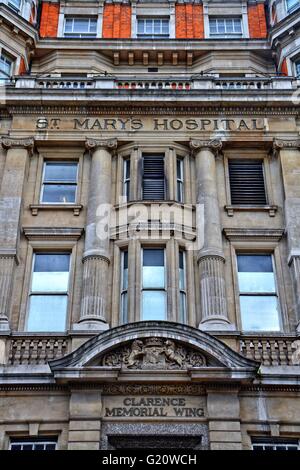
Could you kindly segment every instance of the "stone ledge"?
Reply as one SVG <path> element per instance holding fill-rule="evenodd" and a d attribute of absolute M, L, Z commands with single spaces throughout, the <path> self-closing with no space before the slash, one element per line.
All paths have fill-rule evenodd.
<path fill-rule="evenodd" d="M 37 216 L 39 211 L 61 210 L 65 211 L 69 211 L 73 210 L 74 216 L 79 216 L 82 209 L 83 209 L 83 205 L 77 204 L 34 204 L 29 206 L 30 209 L 33 216 Z"/>
<path fill-rule="evenodd" d="M 255 206 L 249 205 L 225 205 L 224 208 L 226 212 L 227 210 L 227 214 L 230 218 L 234 216 L 234 212 L 269 212 L 269 216 L 274 218 L 278 210 L 278 206 L 276 205 Z"/>

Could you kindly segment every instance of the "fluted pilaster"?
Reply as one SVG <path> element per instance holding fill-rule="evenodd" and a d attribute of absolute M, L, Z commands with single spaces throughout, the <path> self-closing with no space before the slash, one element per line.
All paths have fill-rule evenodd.
<path fill-rule="evenodd" d="M 198 219 L 197 224 L 198 239 L 202 236 L 201 244 L 198 240 L 198 249 L 197 258 L 199 266 L 201 304 L 201 315 L 202 319 L 198 328 L 213 330 L 235 329 L 235 326 L 231 324 L 228 318 L 224 272 L 224 266 L 225 260 L 223 252 L 222 235 L 222 229 L 218 197 L 215 156 L 222 148 L 222 142 L 219 140 L 191 140 L 190 146 L 194 153 L 196 164 L 197 212 L 203 214 L 203 218 Z"/>
<path fill-rule="evenodd" d="M 82 298 L 80 319 L 78 324 L 73 327 L 76 329 L 104 329 L 108 328 L 108 314 L 107 310 L 108 300 L 108 271 L 110 259 L 110 233 L 109 229 L 111 198 L 112 172 L 112 158 L 111 151 L 117 148 L 117 139 L 103 140 L 87 139 L 86 143 L 86 147 L 92 154 L 88 207 L 86 229 L 85 246 L 83 260 L 84 265 Z"/>

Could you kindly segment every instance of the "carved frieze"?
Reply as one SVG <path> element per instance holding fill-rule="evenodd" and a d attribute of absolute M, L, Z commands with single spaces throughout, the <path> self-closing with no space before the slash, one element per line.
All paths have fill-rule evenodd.
<path fill-rule="evenodd" d="M 110 352 L 103 357 L 101 363 L 102 366 L 119 367 L 130 369 L 142 369 L 147 370 L 151 369 L 182 370 L 193 367 L 206 367 L 206 358 L 196 350 L 188 349 L 178 344 L 174 340 L 159 338 L 148 338 L 144 340 L 136 339 L 130 344 Z"/>

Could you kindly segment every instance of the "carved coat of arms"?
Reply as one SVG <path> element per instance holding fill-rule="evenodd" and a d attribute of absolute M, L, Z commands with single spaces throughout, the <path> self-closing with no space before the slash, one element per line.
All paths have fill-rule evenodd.
<path fill-rule="evenodd" d="M 188 349 L 172 340 L 159 338 L 148 338 L 144 340 L 137 339 L 132 342 L 130 346 L 127 345 L 115 351 L 110 352 L 103 357 L 102 362 L 102 366 L 120 366 L 124 368 L 133 369 L 186 369 L 189 367 L 202 367 L 206 365 L 206 360 L 204 356 L 196 350 Z"/>

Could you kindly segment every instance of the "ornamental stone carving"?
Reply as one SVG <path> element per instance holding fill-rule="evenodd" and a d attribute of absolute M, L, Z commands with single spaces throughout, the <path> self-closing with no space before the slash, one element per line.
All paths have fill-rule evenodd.
<path fill-rule="evenodd" d="M 274 138 L 273 145 L 274 150 L 287 149 L 299 149 L 300 147 L 300 139 L 289 140 L 275 139 Z"/>
<path fill-rule="evenodd" d="M 206 366 L 206 358 L 197 351 L 183 347 L 182 345 L 178 345 L 175 341 L 169 339 L 155 338 L 148 338 L 144 340 L 138 339 L 134 340 L 131 344 L 106 354 L 102 359 L 101 366 L 120 367 L 130 369 L 151 369 L 184 370 L 191 367 L 202 367 Z"/>
<path fill-rule="evenodd" d="M 117 148 L 118 144 L 117 139 L 113 139 L 103 140 L 92 139 L 88 138 L 87 140 L 86 138 L 86 148 L 89 150 L 96 150 L 97 148 L 101 148 L 109 150 L 113 150 Z"/>
<path fill-rule="evenodd" d="M 300 365 L 300 340 L 296 340 L 291 344 L 291 348 L 293 352 L 291 359 L 293 365 Z"/>
<path fill-rule="evenodd" d="M 33 137 L 25 138 L 21 138 L 3 137 L 1 143 L 3 148 L 7 150 L 15 148 L 24 148 L 30 150 L 32 150 L 34 145 L 34 139 Z"/>
<path fill-rule="evenodd" d="M 212 151 L 217 152 L 221 150 L 222 148 L 222 141 L 217 139 L 211 140 L 206 140 L 192 139 L 190 142 L 190 148 L 193 150 L 209 149 Z"/>

